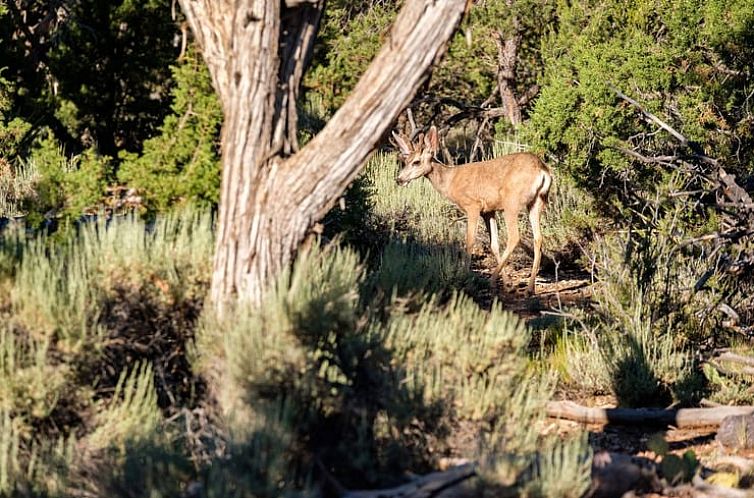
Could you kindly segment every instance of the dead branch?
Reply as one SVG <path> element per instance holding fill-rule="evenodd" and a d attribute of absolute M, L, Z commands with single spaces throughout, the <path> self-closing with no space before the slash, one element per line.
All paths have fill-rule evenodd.
<path fill-rule="evenodd" d="M 735 175 L 728 174 L 721 166 L 718 171 L 719 179 L 722 185 L 722 190 L 725 196 L 732 202 L 736 204 L 750 209 L 754 208 L 754 202 L 747 192 L 735 182 Z"/>
<path fill-rule="evenodd" d="M 754 376 L 754 368 L 750 367 L 740 367 L 736 370 L 732 370 L 723 366 L 719 363 L 713 360 L 706 362 L 714 368 L 717 372 L 721 374 L 729 377 L 740 376 Z"/>
<path fill-rule="evenodd" d="M 660 164 L 670 166 L 672 165 L 671 162 L 679 158 L 676 156 L 645 156 L 634 150 L 630 149 L 622 148 L 618 148 L 621 152 L 634 158 L 645 164 Z"/>
<path fill-rule="evenodd" d="M 647 118 L 664 129 L 685 146 L 689 146 L 690 144 L 689 140 L 683 135 L 668 124 L 655 115 L 646 110 L 644 107 L 635 100 L 627 96 L 614 86 L 610 85 L 610 87 L 616 94 L 620 98 L 635 107 Z"/>
<path fill-rule="evenodd" d="M 569 401 L 554 401 L 547 404 L 547 413 L 549 417 L 571 420 L 584 423 L 595 424 L 656 425 L 680 427 L 702 427 L 719 425 L 725 417 L 736 415 L 746 415 L 754 413 L 754 406 L 724 406 L 709 408 L 668 409 L 650 408 L 600 408 L 588 407 Z"/>
<path fill-rule="evenodd" d="M 470 463 L 454 467 L 446 471 L 431 473 L 420 477 L 406 484 L 393 488 L 381 490 L 371 490 L 349 491 L 341 495 L 344 498 L 427 498 L 434 496 L 439 492 L 445 489 L 458 484 L 476 475 L 476 464 Z"/>

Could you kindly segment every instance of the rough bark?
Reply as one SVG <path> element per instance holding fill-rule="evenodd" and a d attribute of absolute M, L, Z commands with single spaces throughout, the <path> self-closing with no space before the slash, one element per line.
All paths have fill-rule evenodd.
<path fill-rule="evenodd" d="M 324 6 L 324 0 L 273 2 L 262 0 L 179 0 L 202 51 L 223 106 L 222 159 L 223 175 L 211 296 L 219 312 L 233 296 L 259 304 L 267 285 L 290 263 L 309 226 L 324 215 L 357 174 L 369 153 L 424 80 L 433 61 L 442 54 L 466 7 L 464 0 L 407 0 L 382 48 L 350 96 L 324 129 L 299 152 L 296 140 L 296 101 L 304 69 Z"/>

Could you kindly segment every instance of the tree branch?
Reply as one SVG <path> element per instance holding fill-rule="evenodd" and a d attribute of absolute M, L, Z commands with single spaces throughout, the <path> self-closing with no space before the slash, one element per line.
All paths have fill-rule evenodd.
<path fill-rule="evenodd" d="M 612 85 L 608 85 L 616 94 L 620 98 L 635 107 L 651 121 L 655 123 L 664 129 L 680 142 L 684 146 L 689 146 L 690 144 L 688 139 L 669 125 L 653 114 L 648 111 L 635 100 L 629 97 Z"/>
<path fill-rule="evenodd" d="M 358 173 L 363 163 L 397 116 L 408 104 L 416 90 L 425 79 L 432 64 L 441 55 L 463 14 L 465 6 L 464 0 L 448 0 L 441 2 L 430 0 L 411 0 L 406 2 L 381 50 L 362 77 L 350 96 L 321 132 L 316 136 L 298 153 L 282 165 L 285 170 L 298 172 L 291 190 L 291 198 L 297 204 L 290 207 L 316 220 L 324 215 L 338 198 L 333 192 L 342 192 Z"/>
<path fill-rule="evenodd" d="M 253 13 L 250 5 L 242 16 L 233 15 L 236 8 L 232 0 L 178 0 L 199 46 L 212 78 L 215 89 L 220 96 L 220 100 L 225 103 L 228 99 L 225 98 L 231 83 L 231 42 L 236 34 L 239 22 L 259 22 L 266 17 L 264 12 Z"/>
<path fill-rule="evenodd" d="M 272 152 L 281 151 L 285 157 L 299 150 L 297 136 L 297 112 L 296 105 L 300 92 L 301 83 L 305 69 L 309 62 L 314 43 L 314 39 L 319 26 L 324 8 L 324 0 L 301 0 L 294 3 L 289 0 L 283 13 L 280 46 L 279 52 L 281 61 L 279 79 L 281 90 L 277 95 L 276 111 L 280 114 L 275 118 L 276 127 L 273 137 Z"/>

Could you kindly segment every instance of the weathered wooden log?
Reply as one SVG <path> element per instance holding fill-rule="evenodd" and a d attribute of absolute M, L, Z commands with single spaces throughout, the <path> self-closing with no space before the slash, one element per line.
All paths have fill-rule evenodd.
<path fill-rule="evenodd" d="M 715 358 L 719 361 L 724 361 L 741 364 L 749 366 L 754 367 L 754 357 L 747 356 L 739 354 L 729 351 L 724 351 Z"/>
<path fill-rule="evenodd" d="M 588 407 L 569 401 L 555 401 L 547 403 L 547 413 L 549 417 L 571 420 L 584 423 L 601 424 L 615 424 L 634 425 L 638 424 L 681 427 L 694 427 L 717 426 L 727 417 L 738 415 L 747 415 L 754 414 L 754 406 L 723 406 L 707 408 L 666 409 L 654 408 L 600 408 Z"/>

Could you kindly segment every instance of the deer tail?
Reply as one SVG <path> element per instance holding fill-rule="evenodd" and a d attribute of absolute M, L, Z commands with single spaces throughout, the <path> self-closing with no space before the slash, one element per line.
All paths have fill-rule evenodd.
<path fill-rule="evenodd" d="M 540 174 L 540 178 L 539 180 L 535 198 L 538 198 L 542 200 L 544 204 L 547 204 L 549 192 L 552 184 L 552 176 L 548 170 L 542 170 Z"/>

